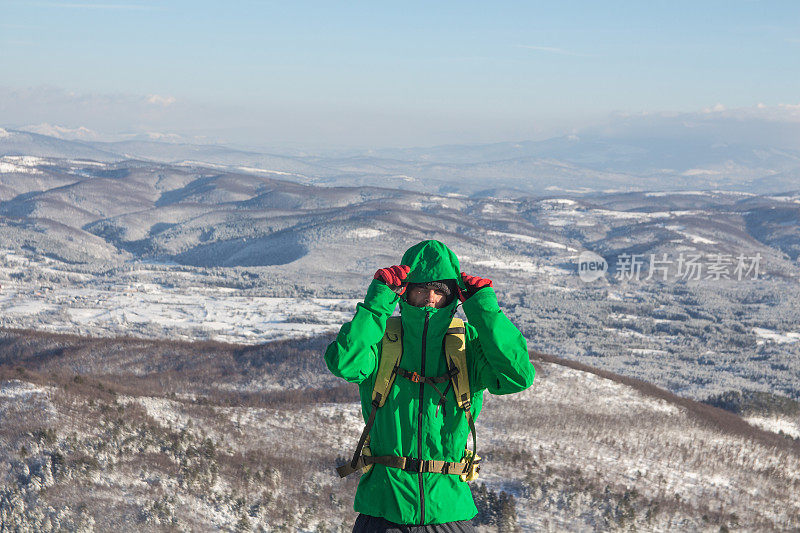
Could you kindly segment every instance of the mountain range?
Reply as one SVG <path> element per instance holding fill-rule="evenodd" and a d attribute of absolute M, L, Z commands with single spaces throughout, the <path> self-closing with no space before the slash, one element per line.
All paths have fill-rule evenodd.
<path fill-rule="evenodd" d="M 403 249 L 426 238 L 437 238 L 456 250 L 463 270 L 493 279 L 507 313 L 522 324 L 523 332 L 539 350 L 588 362 L 601 358 L 606 369 L 650 381 L 681 394 L 700 399 L 738 389 L 775 392 L 791 398 L 800 398 L 796 308 L 800 297 L 800 195 L 797 190 L 766 194 L 722 190 L 564 193 L 507 198 L 370 186 L 349 187 L 296 182 L 283 174 L 231 170 L 201 163 L 171 164 L 129 159 L 110 161 L 3 154 L 0 158 L 0 263 L 2 326 L 64 331 L 255 342 L 334 328 L 352 301 L 360 299 L 375 269 L 396 263 Z M 601 277 L 590 283 L 577 276 L 580 257 L 591 251 L 608 265 Z M 280 298 L 315 298 L 298 312 Z M 667 372 L 660 362 L 667 353 L 673 364 Z M 257 297 L 261 310 L 243 299 Z"/>
<path fill-rule="evenodd" d="M 492 278 L 503 310 L 526 336 L 538 374 L 534 387 L 522 394 L 488 399 L 479 423 L 479 450 L 488 465 L 474 489 L 480 530 L 791 530 L 799 527 L 797 458 L 800 432 L 800 331 L 796 330 L 800 292 L 800 194 L 793 151 L 728 144 L 697 149 L 697 143 L 660 146 L 654 140 L 565 138 L 542 142 L 337 153 L 280 155 L 225 147 L 142 141 L 107 143 L 64 140 L 29 132 L 0 129 L 0 507 L 0 527 L 40 530 L 348 530 L 355 480 L 339 481 L 330 468 L 354 443 L 362 422 L 353 388 L 332 378 L 319 355 L 338 327 L 349 318 L 377 268 L 396 263 L 405 248 L 428 237 L 442 240 L 458 253 L 463 271 Z M 579 275 L 580 258 L 588 253 L 606 267 L 589 282 Z M 640 259 L 638 276 L 626 275 L 626 260 Z M 687 276 L 684 260 L 699 260 L 698 276 Z"/>
<path fill-rule="evenodd" d="M 68 140 L 26 131 L 8 129 L 0 135 L 0 155 L 83 158 L 106 162 L 117 162 L 129 159 L 175 164 L 201 164 L 231 171 L 274 174 L 293 181 L 334 186 L 356 186 L 369 185 L 443 194 L 450 192 L 508 197 L 516 197 L 562 191 L 593 193 L 604 191 L 691 190 L 720 189 L 760 194 L 781 192 L 796 189 L 800 173 L 800 149 L 766 144 L 737 138 L 725 142 L 711 136 L 651 134 L 633 131 L 624 134 L 593 131 L 541 141 L 508 142 L 473 145 L 451 145 L 423 148 L 356 150 L 341 150 L 317 154 L 293 150 L 288 154 L 214 145 L 136 140 L 111 142 Z"/>

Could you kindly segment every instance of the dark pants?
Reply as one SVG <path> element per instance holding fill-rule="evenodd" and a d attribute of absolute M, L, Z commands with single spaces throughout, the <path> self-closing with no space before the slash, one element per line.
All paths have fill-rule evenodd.
<path fill-rule="evenodd" d="M 355 522 L 353 529 L 353 533 L 474 533 L 475 530 L 471 520 L 456 521 L 439 524 L 419 525 L 397 524 L 386 520 L 382 518 L 359 514 Z"/>

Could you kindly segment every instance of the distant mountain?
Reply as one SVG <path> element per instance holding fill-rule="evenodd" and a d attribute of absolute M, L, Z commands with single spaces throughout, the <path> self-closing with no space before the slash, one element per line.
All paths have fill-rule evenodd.
<path fill-rule="evenodd" d="M 352 238 L 372 240 L 374 254 L 391 253 L 399 243 L 433 234 L 443 235 L 466 251 L 475 249 L 474 255 L 513 256 L 534 266 L 536 257 L 561 257 L 564 263 L 584 249 L 591 249 L 613 260 L 621 254 L 676 250 L 687 246 L 707 252 L 760 252 L 770 258 L 775 273 L 786 270 L 777 256 L 785 254 L 790 262 L 800 255 L 797 194 L 761 195 L 731 192 L 639 192 L 521 198 L 513 200 L 430 193 L 369 186 L 341 187 L 306 185 L 275 178 L 276 174 L 232 172 L 213 166 L 163 164 L 138 161 L 108 163 L 35 157 L 5 156 L 0 159 L 0 215 L 6 217 L 6 232 L 21 224 L 48 225 L 51 238 L 63 231 L 86 236 L 40 252 L 73 261 L 95 247 L 81 244 L 73 255 L 71 243 L 104 242 L 100 255 L 107 259 L 110 246 L 124 261 L 128 256 L 200 266 L 246 266 L 294 264 L 315 271 Z M 508 191 L 496 186 L 483 194 Z"/>
<path fill-rule="evenodd" d="M 800 180 L 800 149 L 756 144 L 739 139 L 723 143 L 718 137 L 693 135 L 689 130 L 659 137 L 639 132 L 605 134 L 590 132 L 539 141 L 510 142 L 474 145 L 453 145 L 424 148 L 390 149 L 349 152 L 345 155 L 312 155 L 293 150 L 287 155 L 215 145 L 194 144 L 172 139 L 137 139 L 113 142 L 71 141 L 24 131 L 4 130 L 5 134 L 0 137 L 0 155 L 19 155 L 114 162 L 132 159 L 163 163 L 212 167 L 227 171 L 269 175 L 301 183 L 331 186 L 377 186 L 440 194 L 455 193 L 480 196 L 490 191 L 512 198 L 558 190 L 577 192 L 720 189 L 764 194 L 796 189 Z"/>
<path fill-rule="evenodd" d="M 81 141 L 65 140 L 50 136 L 30 132 L 0 129 L 0 156 L 27 156 L 70 159 L 87 159 L 96 161 L 107 162 L 117 161 L 121 159 L 119 155 L 100 149 Z"/>
<path fill-rule="evenodd" d="M 507 142 L 475 145 L 449 145 L 427 148 L 416 148 L 370 151 L 371 157 L 408 161 L 418 161 L 428 163 L 434 161 L 464 164 L 514 160 L 521 158 L 559 160 L 597 170 L 644 173 L 657 169 L 670 169 L 681 173 L 694 168 L 712 166 L 729 161 L 741 165 L 786 166 L 796 168 L 800 159 L 800 150 L 780 149 L 756 145 L 722 143 L 711 140 L 707 141 L 669 137 L 642 137 L 604 136 L 591 134 L 562 136 L 542 141 Z"/>
<path fill-rule="evenodd" d="M 756 193 L 777 192 L 796 188 L 800 182 L 800 149 L 778 149 L 767 146 L 722 143 L 697 139 L 645 137 L 604 137 L 596 135 L 581 136 L 571 135 L 538 142 L 513 142 L 465 146 L 460 145 L 371 152 L 370 165 L 377 165 L 383 159 L 394 162 L 394 167 L 398 172 L 403 166 L 396 161 L 403 161 L 413 169 L 405 172 L 412 176 L 443 178 L 447 175 L 441 167 L 445 165 L 451 172 L 450 178 L 454 180 L 459 170 L 467 175 L 482 174 L 487 178 L 507 181 L 514 177 L 527 179 L 527 191 L 544 191 L 549 184 L 574 189 L 585 187 L 593 191 L 609 189 L 626 190 L 671 190 L 722 189 Z"/>
<path fill-rule="evenodd" d="M 100 134 L 88 128 L 84 127 L 71 128 L 45 123 L 40 124 L 19 128 L 19 130 L 53 137 L 61 139 L 85 141 L 86 140 L 101 140 Z"/>
<path fill-rule="evenodd" d="M 306 176 L 317 176 L 332 175 L 334 171 L 324 166 L 308 162 L 304 158 L 241 150 L 222 146 L 137 140 L 106 143 L 96 142 L 92 145 L 101 150 L 118 154 L 125 159 L 140 159 L 174 164 L 210 166 L 217 165 L 222 168 L 241 172 L 246 171 L 284 176 L 283 178 L 301 182 L 310 181 Z"/>

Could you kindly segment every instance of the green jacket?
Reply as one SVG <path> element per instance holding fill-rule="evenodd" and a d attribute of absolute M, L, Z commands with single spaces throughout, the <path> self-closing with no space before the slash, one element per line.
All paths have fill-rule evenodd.
<path fill-rule="evenodd" d="M 381 343 L 386 323 L 399 301 L 403 331 L 403 354 L 400 367 L 427 376 L 440 376 L 446 373 L 443 338 L 457 307 L 458 297 L 441 309 L 414 307 L 398 297 L 387 285 L 373 279 L 363 303 L 359 303 L 353 320 L 343 325 L 335 341 L 328 346 L 325 355 L 326 364 L 334 375 L 359 385 L 363 416 L 366 421 L 371 408 L 371 396 L 381 351 Z M 371 455 L 393 455 L 458 462 L 462 459 L 469 433 L 466 417 L 457 407 L 451 386 L 446 403 L 437 416 L 436 409 L 440 396 L 427 385 L 397 377 L 385 405 L 378 410 L 370 436 Z M 414 473 L 376 464 L 360 479 L 353 508 L 358 512 L 404 524 L 433 524 L 473 518 L 477 512 L 469 486 L 457 476 L 437 473 Z M 468 320 L 466 327 L 466 350 L 472 400 L 472 415 L 477 417 L 481 409 L 484 388 L 493 394 L 506 394 L 522 391 L 532 384 L 535 371 L 530 361 L 525 338 L 501 311 L 493 288 L 483 288 L 462 304 Z M 457 256 L 441 242 L 432 240 L 419 243 L 405 252 L 401 264 L 412 267 L 406 281 L 414 283 L 455 278 L 463 289 Z M 444 383 L 436 386 L 443 392 L 446 387 Z"/>

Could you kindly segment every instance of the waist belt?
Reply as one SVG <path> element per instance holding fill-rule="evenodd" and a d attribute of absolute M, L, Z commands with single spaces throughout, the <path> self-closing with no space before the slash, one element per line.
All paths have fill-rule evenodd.
<path fill-rule="evenodd" d="M 429 473 L 427 472 L 455 475 L 463 475 L 469 473 L 471 462 L 452 462 L 436 460 L 421 460 L 416 458 L 390 455 L 384 456 L 377 456 L 361 455 L 354 466 L 350 462 L 337 468 L 340 477 L 345 477 L 355 471 L 366 467 L 373 464 L 380 464 L 389 467 L 400 469 L 408 472 L 421 473 Z M 472 467 L 479 469 L 479 459 L 472 462 Z"/>

